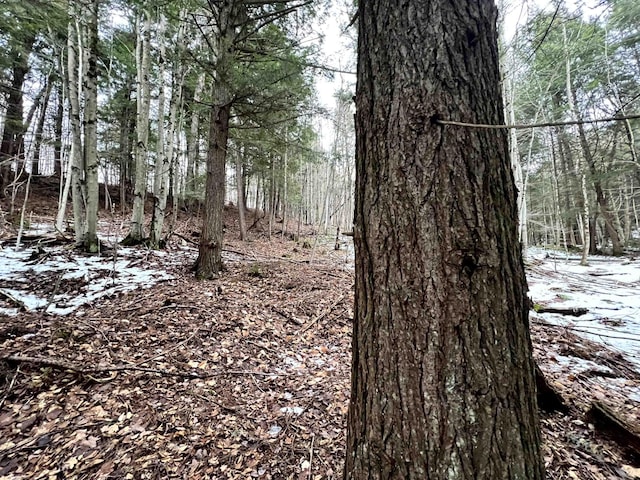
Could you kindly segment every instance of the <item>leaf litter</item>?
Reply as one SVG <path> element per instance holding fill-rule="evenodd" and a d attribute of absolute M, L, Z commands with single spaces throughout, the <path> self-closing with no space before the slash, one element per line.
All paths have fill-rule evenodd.
<path fill-rule="evenodd" d="M 333 251 L 333 242 L 320 243 L 313 253 L 292 241 L 275 237 L 270 241 L 258 230 L 252 233 L 254 242 L 242 243 L 231 239 L 236 231 L 228 227 L 224 274 L 210 282 L 197 282 L 189 269 L 198 254 L 195 246 L 174 237 L 165 252 L 150 252 L 143 249 L 117 249 L 115 270 L 113 252 L 89 260 L 63 246 L 43 248 L 50 255 L 35 268 L 25 266 L 25 253 L 5 248 L 0 254 L 24 264 L 19 269 L 4 262 L 0 268 L 0 286 L 25 306 L 20 311 L 0 313 L 1 355 L 58 361 L 51 363 L 0 361 L 0 479 L 44 479 L 173 478 L 196 479 L 252 478 L 259 479 L 332 479 L 341 477 L 345 449 L 345 426 L 349 395 L 350 351 L 354 276 L 343 251 Z M 634 424 L 638 425 L 639 379 L 635 364 L 619 352 L 532 312 L 532 333 L 536 360 L 551 384 L 560 391 L 571 408 L 568 415 L 542 413 L 544 456 L 550 479 L 640 478 L 637 459 L 597 432 L 584 415 L 590 400 L 604 400 Z M 103 280 L 107 281 L 98 289 L 103 295 L 90 296 L 90 286 Z M 41 303 L 30 304 L 20 292 L 39 298 Z M 183 237 L 190 238 L 188 220 L 181 225 Z M 21 309 L 5 297 L 6 309 Z M 545 280 L 534 275 L 532 284 Z"/>

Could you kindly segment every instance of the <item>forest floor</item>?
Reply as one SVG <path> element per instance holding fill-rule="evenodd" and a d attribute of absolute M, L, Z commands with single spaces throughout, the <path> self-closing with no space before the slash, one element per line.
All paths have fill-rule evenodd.
<path fill-rule="evenodd" d="M 20 249 L 15 249 L 16 228 L 5 222 L 0 240 L 0 357 L 12 359 L 0 362 L 0 479 L 225 479 L 329 479 L 341 477 L 345 442 L 345 422 L 349 395 L 350 355 L 354 274 L 349 249 L 334 250 L 333 240 L 318 241 L 309 226 L 302 230 L 312 249 L 278 234 L 269 239 L 260 221 L 250 230 L 250 242 L 238 242 L 235 209 L 227 208 L 224 261 L 227 269 L 217 280 L 198 282 L 190 269 L 197 256 L 198 219 L 182 213 L 165 251 L 123 248 L 108 242 L 126 233 L 126 219 L 102 211 L 101 226 L 105 249 L 100 256 L 86 256 L 74 251 L 68 242 L 54 242 L 52 199 L 37 194 L 28 206 L 30 226 Z M 640 335 L 619 328 L 640 322 L 640 312 L 632 293 L 640 284 L 640 261 L 626 259 L 624 279 L 605 276 L 623 261 L 598 259 L 595 270 L 576 271 L 569 258 L 561 261 L 537 250 L 527 261 L 532 300 L 539 305 L 581 307 L 586 298 L 605 300 L 589 306 L 591 332 L 577 318 L 531 311 L 531 329 L 536 359 L 549 384 L 564 397 L 568 411 L 541 414 L 545 461 L 550 479 L 591 479 L 640 478 L 638 450 L 632 439 L 620 444 L 618 434 L 605 435 L 589 412 L 595 401 L 605 405 L 634 429 L 640 424 L 640 372 L 635 353 Z M 596 310 L 598 305 L 611 308 L 607 316 Z M 614 336 L 624 343 L 604 344 Z"/>

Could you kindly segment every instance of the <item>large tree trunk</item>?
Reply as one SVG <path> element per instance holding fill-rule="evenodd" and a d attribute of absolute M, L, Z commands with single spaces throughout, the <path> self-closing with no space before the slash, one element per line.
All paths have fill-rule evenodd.
<path fill-rule="evenodd" d="M 23 89 L 25 80 L 29 70 L 29 56 L 35 42 L 35 35 L 27 33 L 21 41 L 14 44 L 10 51 L 11 69 L 12 75 L 7 97 L 7 108 L 5 114 L 4 128 L 0 145 L 0 197 L 5 197 L 5 189 L 11 177 L 11 166 L 14 161 L 18 164 L 16 169 L 20 169 L 24 156 L 24 135 L 28 125 L 24 121 Z"/>
<path fill-rule="evenodd" d="M 205 202 L 203 210 L 203 226 L 200 239 L 199 254 L 196 263 L 196 276 L 200 279 L 210 279 L 215 277 L 222 269 L 223 225 L 223 219 L 225 187 L 225 169 L 229 128 L 230 104 L 213 106 L 211 110 L 205 193 Z"/>
<path fill-rule="evenodd" d="M 566 222 L 568 234 L 568 243 L 573 246 L 577 244 L 576 234 L 577 230 L 575 210 L 572 205 L 570 194 L 576 199 L 575 203 L 581 210 L 577 213 L 582 215 L 583 206 L 582 202 L 583 198 L 577 185 L 575 169 L 571 152 L 568 142 L 565 127 L 555 127 L 554 132 L 557 139 L 561 173 L 560 177 L 563 181 L 561 191 L 561 205 L 564 222 Z"/>
<path fill-rule="evenodd" d="M 214 38 L 214 47 L 212 53 L 215 57 L 215 75 L 212 87 L 212 103 L 209 130 L 203 223 L 199 247 L 199 255 L 195 263 L 196 276 L 200 279 L 208 279 L 216 277 L 222 269 L 223 224 L 227 147 L 229 135 L 229 123 L 233 97 L 231 91 L 231 77 L 234 58 L 234 44 L 238 26 L 245 17 L 243 2 L 230 1 L 221 3 L 216 9 L 218 31 Z"/>
<path fill-rule="evenodd" d="M 517 235 L 517 195 L 508 155 L 507 136 L 504 131 L 446 127 L 436 124 L 439 118 L 481 123 L 503 124 L 495 22 L 497 15 L 493 3 L 473 0 L 432 1 L 408 0 L 401 10 L 390 0 L 359 2 L 358 82 L 356 103 L 357 175 L 354 240 L 356 248 L 356 294 L 353 341 L 352 384 L 345 472 L 345 479 L 414 479 L 535 480 L 544 478 L 536 403 L 536 391 L 528 325 L 526 282 Z"/>
<path fill-rule="evenodd" d="M 131 97 L 133 91 L 130 87 L 126 87 L 126 96 L 123 101 L 120 112 L 120 119 L 118 145 L 119 173 L 121 213 L 124 215 L 125 211 L 125 207 L 128 203 L 128 198 L 132 183 L 132 173 L 134 169 L 134 162 L 132 154 L 133 148 L 133 141 L 136 131 L 136 118 Z M 132 80 L 126 84 L 128 85 L 133 84 Z"/>

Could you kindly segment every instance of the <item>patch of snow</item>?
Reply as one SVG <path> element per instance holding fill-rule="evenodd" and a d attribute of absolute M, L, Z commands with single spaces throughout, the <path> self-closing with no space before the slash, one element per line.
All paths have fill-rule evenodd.
<path fill-rule="evenodd" d="M 551 362 L 545 363 L 552 371 L 561 371 L 569 368 L 572 372 L 579 373 L 583 373 L 589 371 L 594 371 L 607 374 L 614 372 L 608 367 L 597 363 L 593 361 L 584 359 L 577 357 L 554 354 L 550 357 Z"/>
<path fill-rule="evenodd" d="M 28 310 L 35 310 L 40 308 L 44 308 L 47 304 L 47 300 L 39 297 L 30 293 L 26 293 L 20 290 L 5 288 L 4 291 L 9 294 L 23 305 Z"/>
<path fill-rule="evenodd" d="M 296 406 L 294 407 L 282 407 L 280 410 L 282 413 L 298 415 L 302 414 L 304 412 L 304 408 Z"/>
<path fill-rule="evenodd" d="M 173 275 L 158 269 L 145 268 L 148 252 L 122 247 L 117 250 L 115 255 L 103 256 L 92 256 L 72 255 L 61 248 L 50 248 L 41 263 L 30 262 L 31 250 L 7 248 L 0 250 L 0 282 L 11 283 L 13 288 L 6 288 L 3 290 L 12 296 L 29 310 L 35 310 L 47 307 L 47 312 L 62 315 L 68 315 L 82 305 L 93 302 L 104 296 L 109 296 L 141 288 L 147 288 L 161 281 L 172 279 Z M 79 290 L 67 294 L 54 292 L 52 297 L 42 298 L 29 291 L 30 283 L 26 275 L 49 275 L 59 280 L 80 280 L 86 283 Z M 4 313 L 17 315 L 17 309 L 4 309 Z"/>
<path fill-rule="evenodd" d="M 546 321 L 553 324 L 568 327 L 576 334 L 602 344 L 621 353 L 638 367 L 640 366 L 640 263 L 613 257 L 593 256 L 589 258 L 589 266 L 581 266 L 576 256 L 566 256 L 562 258 L 555 254 L 530 248 L 528 257 L 538 260 L 526 270 L 529 284 L 529 295 L 534 303 L 557 308 L 588 308 L 588 313 L 579 317 L 566 316 L 548 313 L 536 314 Z"/>
<path fill-rule="evenodd" d="M 284 363 L 287 365 L 291 366 L 294 368 L 300 368 L 303 366 L 301 362 L 297 361 L 297 360 L 290 357 L 285 357 L 284 359 Z"/>
<path fill-rule="evenodd" d="M 37 222 L 29 222 L 28 227 L 23 229 L 23 236 L 37 236 L 44 235 L 48 233 L 53 233 L 55 230 L 50 223 Z"/>

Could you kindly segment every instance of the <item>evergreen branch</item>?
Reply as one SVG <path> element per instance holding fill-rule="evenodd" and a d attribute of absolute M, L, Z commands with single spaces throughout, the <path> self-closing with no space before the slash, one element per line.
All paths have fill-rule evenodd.
<path fill-rule="evenodd" d="M 241 43 L 243 42 L 266 26 L 293 12 L 302 7 L 312 4 L 314 0 L 308 0 L 293 6 L 292 6 L 282 10 L 251 19 L 253 21 L 264 19 L 264 21 L 260 23 L 255 27 L 244 35 L 236 38 L 233 44 Z"/>

